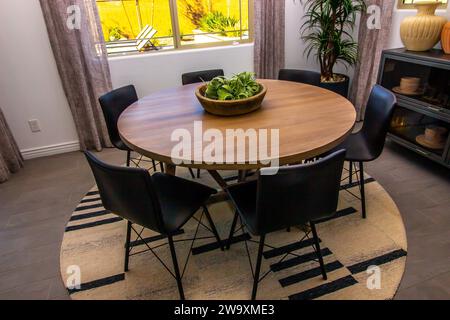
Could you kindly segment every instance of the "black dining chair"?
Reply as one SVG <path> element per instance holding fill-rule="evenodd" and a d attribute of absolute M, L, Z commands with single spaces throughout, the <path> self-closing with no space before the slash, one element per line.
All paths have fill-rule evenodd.
<path fill-rule="evenodd" d="M 315 224 L 319 220 L 331 217 L 337 210 L 341 176 L 344 164 L 345 150 L 340 150 L 314 163 L 290 166 L 279 168 L 277 175 L 266 175 L 271 169 L 261 169 L 257 180 L 241 183 L 227 188 L 228 193 L 237 210 L 232 226 L 227 244 L 229 246 L 235 232 L 237 221 L 239 216 L 243 227 L 247 228 L 250 233 L 260 238 L 255 270 L 251 267 L 254 278 L 252 294 L 252 300 L 256 299 L 258 285 L 264 276 L 260 279 L 260 274 L 263 251 L 265 246 L 266 235 L 270 233 L 291 227 L 309 224 L 313 238 L 314 248 L 319 261 L 323 278 L 328 279 L 322 256 Z M 310 236 L 308 231 L 304 237 Z"/>
<path fill-rule="evenodd" d="M 221 69 L 214 69 L 212 70 L 206 70 L 187 73 L 183 74 L 182 77 L 182 84 L 185 85 L 210 81 L 214 78 L 220 76 L 224 76 L 224 71 Z"/>
<path fill-rule="evenodd" d="M 346 160 L 349 161 L 349 179 L 350 187 L 353 183 L 353 176 L 356 175 L 359 188 L 360 188 L 360 196 L 362 211 L 362 216 L 365 220 L 367 216 L 366 209 L 365 192 L 364 163 L 376 160 L 380 156 L 383 151 L 387 134 L 397 100 L 393 93 L 379 85 L 375 85 L 372 90 L 368 101 L 365 113 L 365 118 L 361 130 L 349 136 L 344 143 L 333 150 L 343 149 L 347 150 Z M 360 167 L 355 167 L 357 162 Z"/>
<path fill-rule="evenodd" d="M 101 106 L 104 116 L 110 139 L 112 143 L 116 148 L 127 152 L 126 164 L 129 168 L 133 159 L 131 158 L 132 151 L 122 140 L 119 134 L 117 125 L 120 115 L 130 106 L 138 100 L 137 93 L 133 85 L 126 86 L 116 89 L 106 94 L 99 98 L 99 102 Z M 142 156 L 141 156 L 136 164 L 138 167 L 141 161 L 145 161 Z M 154 170 L 156 170 L 156 161 L 151 160 Z M 161 172 L 165 170 L 162 163 L 160 163 Z"/>
<path fill-rule="evenodd" d="M 198 71 L 182 74 L 182 85 L 186 85 L 210 81 L 216 77 L 220 76 L 224 76 L 224 70 L 220 69 L 211 69 L 213 70 L 208 70 Z M 200 178 L 200 169 L 197 169 L 197 178 Z M 195 178 L 193 171 L 189 168 L 190 173 L 193 178 Z"/>
<path fill-rule="evenodd" d="M 216 190 L 201 184 L 163 173 L 156 173 L 151 176 L 147 170 L 139 168 L 120 167 L 107 164 L 99 160 L 90 152 L 84 152 L 92 170 L 98 187 L 104 208 L 123 218 L 128 221 L 125 249 L 125 272 L 129 270 L 130 246 L 131 232 L 134 231 L 137 235 L 137 239 L 147 245 L 148 251 L 152 252 L 176 280 L 181 300 L 185 299 L 182 283 L 184 272 L 180 273 L 173 237 L 181 233 L 181 229 L 194 215 L 199 209 L 203 209 L 202 216 L 198 219 L 199 225 L 206 227 L 202 222 L 203 214 L 207 218 L 211 231 L 223 251 L 222 243 L 205 203 Z M 138 232 L 133 224 L 156 232 L 167 237 L 173 264 L 173 273 L 156 254 L 155 248 L 151 248 L 141 236 L 142 231 Z M 183 270 L 185 270 L 191 254 L 190 251 Z M 197 232 L 193 239 L 183 239 L 183 241 L 192 240 L 192 246 L 196 238 Z"/>
<path fill-rule="evenodd" d="M 304 70 L 288 69 L 282 69 L 279 71 L 279 75 L 278 79 L 280 80 L 296 82 L 303 83 L 315 86 L 320 86 L 321 80 L 321 74 L 317 72 Z"/>

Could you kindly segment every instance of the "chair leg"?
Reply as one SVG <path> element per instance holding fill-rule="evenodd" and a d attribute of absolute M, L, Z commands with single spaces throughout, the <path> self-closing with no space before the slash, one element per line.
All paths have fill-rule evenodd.
<path fill-rule="evenodd" d="M 204 211 L 209 224 L 214 235 L 216 239 L 219 244 L 222 251 L 224 251 L 224 247 L 222 241 L 220 237 L 213 221 L 209 212 L 208 208 L 205 206 L 203 206 Z"/>
<path fill-rule="evenodd" d="M 201 177 L 201 170 L 199 169 L 197 169 L 197 178 L 200 179 Z"/>
<path fill-rule="evenodd" d="M 131 163 L 131 151 L 127 151 L 127 159 L 126 166 L 129 167 L 130 167 Z"/>
<path fill-rule="evenodd" d="M 152 159 L 153 171 L 157 172 L 156 171 L 156 164 L 155 160 Z"/>
<path fill-rule="evenodd" d="M 253 287 L 252 292 L 252 298 L 250 299 L 254 300 L 256 299 L 258 286 L 260 279 L 260 272 L 263 252 L 265 240 L 265 235 L 261 235 L 259 246 L 258 253 L 255 270 Z"/>
<path fill-rule="evenodd" d="M 349 184 L 351 185 L 353 182 L 353 163 L 351 160 L 349 163 Z"/>
<path fill-rule="evenodd" d="M 365 189 L 364 170 L 364 166 L 363 162 L 360 162 L 360 183 L 361 197 L 362 215 L 363 219 L 366 219 L 366 208 L 365 193 Z"/>
<path fill-rule="evenodd" d="M 239 213 L 236 211 L 234 216 L 230 231 L 226 246 L 226 249 L 229 250 L 231 246 L 231 244 L 236 227 L 237 222 Z"/>
<path fill-rule="evenodd" d="M 316 249 L 317 256 L 319 261 L 322 274 L 324 280 L 327 280 L 327 275 L 323 259 L 320 246 L 319 240 L 316 229 L 315 224 L 312 222 L 310 222 L 311 230 L 313 234 L 313 238 Z"/>
<path fill-rule="evenodd" d="M 196 177 L 192 169 L 193 168 L 190 168 L 188 169 L 192 178 L 195 179 Z"/>
<path fill-rule="evenodd" d="M 160 169 L 163 174 L 165 171 L 164 165 L 161 161 L 160 164 Z"/>
<path fill-rule="evenodd" d="M 181 277 L 178 263 L 174 244 L 173 237 L 170 235 L 168 238 L 171 254 L 174 268 L 175 274 L 176 279 L 180 297 L 180 300 L 185 300 L 184 292 L 182 284 L 182 280 Z"/>
<path fill-rule="evenodd" d="M 129 221 L 128 220 L 127 227 L 127 231 L 125 247 L 125 256 L 124 271 L 127 272 L 129 271 L 129 265 L 130 247 L 130 241 L 131 235 L 132 223 Z"/>

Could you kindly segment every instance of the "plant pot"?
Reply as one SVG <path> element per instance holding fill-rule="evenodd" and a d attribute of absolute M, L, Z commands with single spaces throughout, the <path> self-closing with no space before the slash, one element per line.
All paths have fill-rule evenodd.
<path fill-rule="evenodd" d="M 349 77 L 345 75 L 339 74 L 344 77 L 344 80 L 340 82 L 321 82 L 320 87 L 327 89 L 341 95 L 342 96 L 346 98 L 348 97 L 349 85 Z"/>
<path fill-rule="evenodd" d="M 438 43 L 441 36 L 441 31 L 447 20 L 444 18 L 439 16 L 435 16 L 435 11 L 441 3 L 432 1 L 425 1 L 414 4 L 418 11 L 417 15 L 405 18 L 401 24 L 400 31 L 401 39 L 406 48 L 411 51 L 427 51 L 433 48 Z"/>
<path fill-rule="evenodd" d="M 443 50 L 446 54 L 450 54 L 450 22 L 447 22 L 444 26 L 441 35 L 441 45 Z"/>
<path fill-rule="evenodd" d="M 261 87 L 261 91 L 254 96 L 246 99 L 236 100 L 216 100 L 205 97 L 205 92 L 207 88 L 207 84 L 202 85 L 198 87 L 195 93 L 200 103 L 205 110 L 209 113 L 220 116 L 236 116 L 246 114 L 260 109 L 267 92 L 267 88 L 263 84 L 259 83 Z"/>

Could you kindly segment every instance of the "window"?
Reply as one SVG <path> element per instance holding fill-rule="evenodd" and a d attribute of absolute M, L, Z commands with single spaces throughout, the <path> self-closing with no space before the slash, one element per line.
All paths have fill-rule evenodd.
<path fill-rule="evenodd" d="M 424 1 L 422 0 L 398 0 L 398 8 L 401 9 L 410 9 L 414 8 L 414 3 L 417 2 Z M 447 6 L 448 0 L 440 0 L 435 2 L 442 2 L 442 4 L 438 7 L 441 8 L 447 8 Z"/>
<path fill-rule="evenodd" d="M 243 43 L 251 41 L 251 16 L 252 0 L 96 0 L 107 48 L 110 55 L 173 49 L 184 49 L 198 47 Z"/>

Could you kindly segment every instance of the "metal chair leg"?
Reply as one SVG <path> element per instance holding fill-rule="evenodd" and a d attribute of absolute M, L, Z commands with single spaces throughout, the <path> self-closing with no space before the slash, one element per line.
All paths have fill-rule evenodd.
<path fill-rule="evenodd" d="M 220 237 L 213 221 L 209 212 L 208 208 L 205 206 L 203 206 L 204 212 L 213 233 L 216 239 L 219 244 L 222 251 L 224 251 L 224 247 L 222 241 Z"/>
<path fill-rule="evenodd" d="M 164 165 L 161 161 L 160 164 L 160 169 L 163 174 L 165 171 Z"/>
<path fill-rule="evenodd" d="M 174 268 L 175 274 L 176 279 L 180 297 L 180 300 L 185 300 L 184 291 L 183 289 L 181 276 L 178 264 L 175 248 L 173 238 L 170 234 L 168 238 L 171 254 Z"/>
<path fill-rule="evenodd" d="M 128 220 L 127 227 L 127 231 L 125 247 L 125 256 L 124 271 L 127 272 L 129 271 L 129 266 L 130 248 L 130 241 L 131 235 L 132 223 L 129 221 Z"/>
<path fill-rule="evenodd" d="M 364 170 L 364 166 L 363 162 L 360 162 L 359 167 L 360 165 L 360 185 L 361 197 L 362 215 L 363 219 L 366 219 L 366 210 L 365 193 L 365 189 Z"/>
<path fill-rule="evenodd" d="M 157 172 L 156 171 L 156 164 L 155 160 L 152 159 L 153 171 Z"/>
<path fill-rule="evenodd" d="M 252 298 L 250 299 L 254 300 L 256 299 L 258 286 L 260 279 L 260 272 L 263 252 L 265 240 L 265 235 L 261 235 L 259 246 L 258 253 L 255 270 L 253 287 L 252 292 Z"/>
<path fill-rule="evenodd" d="M 226 249 L 229 250 L 231 246 L 231 244 L 236 227 L 237 222 L 239 213 L 236 211 L 234 216 L 230 231 L 226 246 Z"/>
<path fill-rule="evenodd" d="M 319 261 L 322 274 L 324 280 L 327 280 L 327 275 L 323 259 L 320 246 L 319 240 L 316 229 L 315 225 L 312 221 L 310 224 L 313 235 L 314 244 L 316 249 L 317 256 Z"/>
<path fill-rule="evenodd" d="M 349 184 L 350 186 L 353 182 L 353 163 L 351 160 L 349 163 Z"/>
<path fill-rule="evenodd" d="M 192 169 L 193 168 L 188 168 L 189 171 L 192 178 L 195 179 L 196 177 Z"/>
<path fill-rule="evenodd" d="M 197 178 L 200 179 L 201 177 L 201 170 L 199 169 L 197 169 Z"/>
<path fill-rule="evenodd" d="M 127 151 L 127 159 L 126 166 L 129 167 L 130 167 L 131 163 L 131 151 Z"/>

